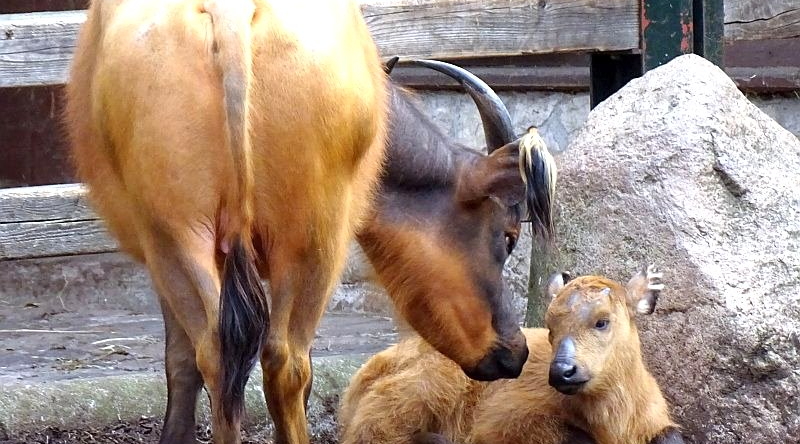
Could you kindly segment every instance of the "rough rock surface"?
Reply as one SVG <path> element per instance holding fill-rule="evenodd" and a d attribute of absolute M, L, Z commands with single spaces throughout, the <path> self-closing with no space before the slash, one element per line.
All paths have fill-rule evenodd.
<path fill-rule="evenodd" d="M 625 279 L 646 262 L 655 261 L 664 269 L 666 287 L 655 315 L 641 318 L 642 340 L 647 362 L 661 384 L 673 412 L 692 443 L 747 444 L 800 443 L 800 141 L 747 100 L 723 72 L 697 55 L 683 56 L 637 79 L 593 110 L 586 124 L 559 161 L 558 223 L 561 264 L 579 274 L 596 272 Z"/>

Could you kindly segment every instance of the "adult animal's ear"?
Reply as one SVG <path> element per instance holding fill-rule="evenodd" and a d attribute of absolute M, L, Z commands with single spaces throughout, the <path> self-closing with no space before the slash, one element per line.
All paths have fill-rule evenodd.
<path fill-rule="evenodd" d="M 477 158 L 463 168 L 459 174 L 457 197 L 463 202 L 472 202 L 487 198 L 494 198 L 506 206 L 521 205 L 523 211 L 533 224 L 534 232 L 547 239 L 553 232 L 552 213 L 552 202 L 555 192 L 556 171 L 555 163 L 537 129 L 532 127 L 524 136 L 493 151 L 489 155 Z"/>
<path fill-rule="evenodd" d="M 651 314 L 654 312 L 659 295 L 664 287 L 662 280 L 663 274 L 653 265 L 649 265 L 646 269 L 641 271 L 631 278 L 626 287 L 627 298 L 627 302 L 629 309 L 636 313 L 643 314 Z"/>
<path fill-rule="evenodd" d="M 462 169 L 459 174 L 457 195 L 460 202 L 474 202 L 489 198 L 494 198 L 504 205 L 509 207 L 523 202 L 526 194 L 526 187 L 520 172 L 519 161 L 519 151 L 520 141 L 519 139 L 494 150 L 491 154 L 477 158 Z"/>
<path fill-rule="evenodd" d="M 568 282 L 572 279 L 572 274 L 568 271 L 563 271 L 561 272 L 556 272 L 550 275 L 548 279 L 547 284 L 545 288 L 545 298 L 549 298 L 551 300 L 556 298 L 556 297 Z"/>

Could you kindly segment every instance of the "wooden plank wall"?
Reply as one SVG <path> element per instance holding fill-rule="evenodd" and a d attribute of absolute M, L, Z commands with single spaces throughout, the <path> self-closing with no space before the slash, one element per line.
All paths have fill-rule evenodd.
<path fill-rule="evenodd" d="M 66 75 L 72 56 L 78 31 L 85 19 L 85 14 L 81 11 L 61 11 L 26 14 L 8 14 L 0 15 L 0 87 L 34 86 L 64 84 Z"/>
<path fill-rule="evenodd" d="M 362 12 L 383 56 L 426 57 L 451 59 L 456 58 L 548 53 L 556 51 L 571 52 L 587 50 L 622 51 L 638 48 L 638 0 L 604 0 L 603 5 L 593 0 L 552 0 L 545 2 L 530 0 L 364 0 L 362 4 Z M 81 10 L 23 15 L 0 15 L 0 87 L 61 84 L 66 81 L 69 62 L 74 49 L 77 32 L 86 16 Z"/>
<path fill-rule="evenodd" d="M 748 40 L 763 40 L 790 39 L 800 37 L 800 1 L 796 0 L 725 0 L 725 36 L 727 41 Z"/>
<path fill-rule="evenodd" d="M 725 61 L 729 75 L 735 78 L 741 88 L 757 92 L 794 91 L 800 90 L 800 0 L 725 0 L 724 6 L 725 36 Z"/>
<path fill-rule="evenodd" d="M 64 183 L 74 180 L 63 136 L 57 121 L 62 97 L 61 86 L 29 88 L 0 88 L 0 136 L 0 188 L 33 184 Z M 88 6 L 88 0 L 1 0 L 0 5 L 0 14 L 83 9 Z M 6 35 L 0 32 L 0 40 Z"/>
<path fill-rule="evenodd" d="M 620 0 L 589 1 L 585 0 L 557 0 L 541 1 L 519 0 L 461 0 L 451 1 L 429 0 L 403 0 L 399 1 L 362 1 L 362 14 L 384 57 L 397 55 L 410 57 L 453 58 L 495 56 L 559 52 L 628 50 L 638 48 L 639 36 L 638 1 Z"/>
<path fill-rule="evenodd" d="M 800 91 L 800 0 L 725 0 L 726 69 L 741 88 L 755 92 Z M 73 180 L 63 130 L 58 121 L 61 105 L 61 88 L 57 86 L 0 89 L 0 156 L 0 187 L 62 183 Z M 587 89 L 589 81 L 588 56 L 578 53 L 555 53 L 482 58 L 472 57 L 458 61 L 499 89 L 523 90 L 548 89 L 572 91 Z M 538 30 L 542 20 L 555 33 L 541 44 L 541 49 L 560 42 L 568 32 L 566 26 L 558 27 L 554 23 L 580 22 L 590 13 L 604 14 L 590 6 L 598 2 L 562 1 L 519 1 L 501 2 L 520 15 L 528 7 L 534 10 L 528 18 L 515 17 L 510 14 L 504 29 L 519 29 L 514 46 L 526 43 L 519 39 L 527 28 Z M 434 32 L 442 38 L 452 34 L 435 0 L 401 0 L 407 8 L 395 10 L 399 0 L 372 0 L 365 2 L 364 11 L 375 32 L 382 35 L 388 52 L 408 47 L 410 40 L 391 30 L 398 24 L 395 15 L 416 13 L 439 28 Z M 487 34 L 487 12 L 473 9 L 486 2 L 459 0 L 450 2 L 454 17 L 463 13 L 475 19 L 474 24 L 465 19 L 458 26 L 465 32 L 461 42 L 465 48 L 479 43 L 480 34 Z M 415 88 L 455 88 L 456 84 L 426 69 L 398 67 L 393 76 L 396 81 Z M 1 0 L 0 13 L 79 8 L 87 0 Z M 62 29 L 52 31 L 62 42 L 54 49 L 40 39 L 41 55 L 31 66 L 40 66 L 52 55 L 62 71 L 45 68 L 51 77 L 63 80 L 66 64 L 63 54 L 71 51 L 64 31 L 72 26 L 68 19 Z M 18 59 L 4 74 L 0 68 L 0 82 L 11 84 L 21 81 L 13 74 L 25 71 Z M 409 36 L 423 34 L 423 30 L 412 27 L 403 34 Z M 6 30 L 0 29 L 0 48 L 7 45 Z M 605 0 L 602 5 L 630 5 L 612 0 Z M 63 13 L 56 13 L 47 20 L 64 17 Z M 584 33 L 595 25 L 583 24 Z M 615 23 L 606 15 L 600 15 L 608 23 Z M 504 49 L 513 48 L 509 42 Z M 34 73 L 31 78 L 42 77 Z M 0 59 L 5 57 L 0 49 Z"/>
<path fill-rule="evenodd" d="M 86 200 L 85 188 L 78 184 L 0 189 L 0 260 L 23 259 L 96 253 L 115 251 L 117 247 L 116 242 L 110 238 L 103 225 Z"/>

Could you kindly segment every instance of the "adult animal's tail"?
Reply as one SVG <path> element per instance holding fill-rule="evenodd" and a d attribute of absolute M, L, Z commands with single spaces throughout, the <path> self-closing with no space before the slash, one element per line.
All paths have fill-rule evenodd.
<path fill-rule="evenodd" d="M 205 5 L 206 12 L 210 14 L 212 22 L 214 59 L 222 81 L 224 96 L 226 141 L 233 162 L 235 178 L 224 202 L 225 213 L 228 218 L 225 230 L 222 234 L 222 244 L 228 247 L 223 273 L 220 299 L 218 328 L 220 343 L 222 402 L 222 412 L 229 421 L 238 418 L 243 410 L 245 385 L 252 369 L 258 360 L 269 322 L 266 297 L 255 266 L 252 229 L 254 216 L 253 201 L 254 176 L 249 131 L 249 96 L 252 72 L 251 29 L 255 7 L 251 0 L 208 0 Z"/>

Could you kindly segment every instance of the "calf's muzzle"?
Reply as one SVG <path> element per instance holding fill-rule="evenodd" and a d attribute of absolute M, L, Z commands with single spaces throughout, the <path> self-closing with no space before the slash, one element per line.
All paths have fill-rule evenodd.
<path fill-rule="evenodd" d="M 576 394 L 590 379 L 581 369 L 575 359 L 575 344 L 573 338 L 567 337 L 561 341 L 556 352 L 555 356 L 550 365 L 548 383 L 559 392 L 568 395 Z"/>

